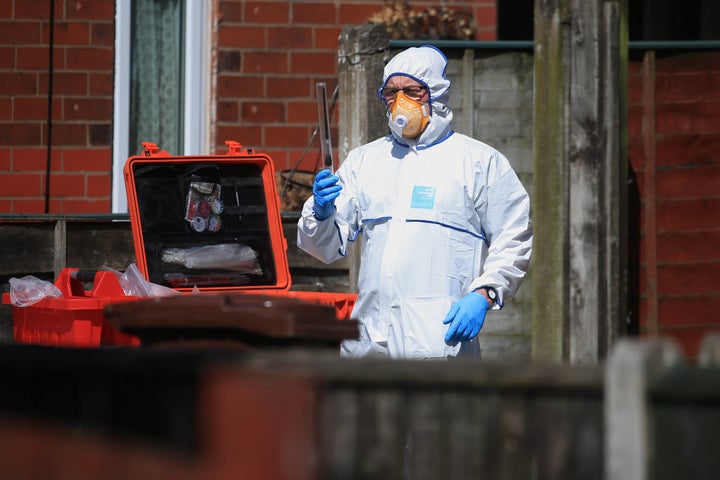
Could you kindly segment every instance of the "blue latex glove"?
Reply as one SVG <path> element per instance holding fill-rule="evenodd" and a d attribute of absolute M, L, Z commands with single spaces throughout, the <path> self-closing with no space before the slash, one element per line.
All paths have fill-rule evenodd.
<path fill-rule="evenodd" d="M 319 220 L 325 220 L 331 216 L 335 208 L 334 203 L 343 187 L 337 184 L 339 177 L 333 174 L 327 169 L 323 169 L 316 175 L 313 186 L 314 204 L 314 208 L 315 218 Z"/>
<path fill-rule="evenodd" d="M 443 321 L 443 324 L 450 324 L 445 337 L 445 342 L 449 344 L 455 344 L 459 342 L 468 341 L 474 338 L 480 331 L 484 323 L 487 311 L 490 306 L 488 301 L 479 292 L 471 292 L 453 303 L 448 313 Z"/>

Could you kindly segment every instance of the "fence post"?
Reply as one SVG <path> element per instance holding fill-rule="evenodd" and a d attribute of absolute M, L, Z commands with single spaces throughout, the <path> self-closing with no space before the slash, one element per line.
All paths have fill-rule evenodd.
<path fill-rule="evenodd" d="M 625 255 L 626 191 L 626 104 L 627 35 L 623 19 L 626 15 L 626 0 L 595 0 L 582 2 L 567 0 L 535 0 L 535 41 L 534 156 L 533 222 L 535 227 L 533 259 L 533 358 L 584 364 L 601 362 L 625 325 L 627 288 Z"/>
<path fill-rule="evenodd" d="M 700 367 L 707 368 L 713 367 L 717 368 L 720 367 L 720 334 L 716 333 L 708 333 L 704 338 L 699 349 L 698 360 L 698 364 Z"/>
<path fill-rule="evenodd" d="M 344 26 L 339 37 L 338 64 L 339 101 L 339 132 L 338 149 L 340 161 L 343 161 L 351 149 L 387 134 L 384 106 L 377 97 L 376 92 L 380 85 L 389 45 L 389 37 L 384 25 L 368 24 Z M 360 241 L 355 241 L 349 251 L 349 292 L 356 292 L 360 258 L 359 251 Z"/>
<path fill-rule="evenodd" d="M 647 390 L 651 377 L 662 369 L 678 363 L 682 360 L 680 349 L 670 340 L 637 341 L 621 340 L 615 345 L 610 354 L 606 368 L 605 389 L 605 478 L 609 479 L 642 480 L 649 480 L 648 462 L 652 443 L 652 433 L 648 429 L 648 418 L 649 410 Z"/>

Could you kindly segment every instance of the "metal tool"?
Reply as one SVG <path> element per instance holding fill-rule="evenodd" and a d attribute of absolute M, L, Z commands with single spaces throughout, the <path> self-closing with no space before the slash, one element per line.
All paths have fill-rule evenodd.
<path fill-rule="evenodd" d="M 330 120 L 328 112 L 326 92 L 326 82 L 317 82 L 316 89 L 318 105 L 319 127 L 321 150 L 321 155 L 323 163 L 323 167 L 334 173 L 334 165 L 332 153 L 332 147 L 330 131 Z"/>

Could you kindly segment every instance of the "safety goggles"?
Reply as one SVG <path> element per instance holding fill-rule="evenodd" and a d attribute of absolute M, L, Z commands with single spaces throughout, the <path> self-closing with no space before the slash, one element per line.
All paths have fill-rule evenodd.
<path fill-rule="evenodd" d="M 381 88 L 378 92 L 381 97 L 382 98 L 387 101 L 392 100 L 396 95 L 401 90 L 405 95 L 414 100 L 421 100 L 425 93 L 427 87 L 419 85 L 417 86 L 410 86 L 402 88 L 393 88 L 389 87 Z"/>

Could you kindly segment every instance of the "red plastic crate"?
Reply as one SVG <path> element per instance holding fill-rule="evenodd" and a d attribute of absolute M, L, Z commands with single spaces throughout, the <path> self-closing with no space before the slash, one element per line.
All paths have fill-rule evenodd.
<path fill-rule="evenodd" d="M 137 337 L 118 332 L 105 321 L 104 307 L 113 302 L 134 301 L 139 298 L 125 295 L 114 273 L 109 271 L 99 271 L 94 274 L 93 288 L 89 291 L 84 290 L 84 282 L 77 278 L 78 268 L 64 268 L 54 283 L 62 293 L 62 297 L 54 298 L 47 298 L 27 307 L 12 306 L 14 339 L 19 343 L 74 347 L 96 347 L 100 345 L 137 346 L 141 343 Z M 9 293 L 4 293 L 2 300 L 4 304 L 11 304 Z"/>

